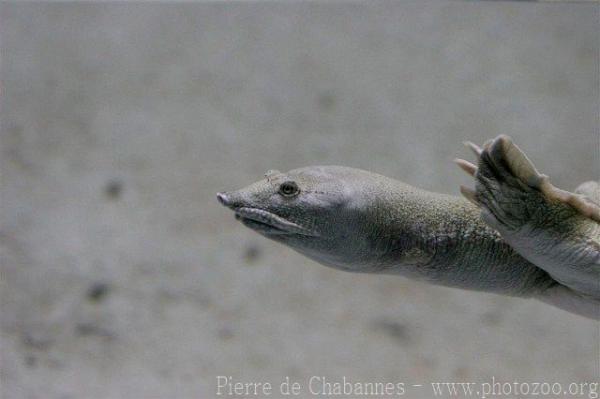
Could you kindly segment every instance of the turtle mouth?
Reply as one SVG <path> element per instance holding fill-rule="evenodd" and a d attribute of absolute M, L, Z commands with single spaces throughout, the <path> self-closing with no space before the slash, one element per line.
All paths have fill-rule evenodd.
<path fill-rule="evenodd" d="M 288 235 L 295 234 L 309 236 L 317 236 L 318 234 L 308 229 L 286 219 L 263 209 L 248 207 L 241 207 L 236 209 L 235 210 L 235 217 L 248 227 L 261 233 L 269 235 Z"/>

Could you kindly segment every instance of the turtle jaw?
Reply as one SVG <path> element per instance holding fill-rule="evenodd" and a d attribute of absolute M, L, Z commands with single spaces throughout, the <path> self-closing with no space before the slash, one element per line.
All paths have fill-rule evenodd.
<path fill-rule="evenodd" d="M 220 203 L 234 211 L 236 219 L 241 221 L 244 225 L 266 236 L 289 236 L 294 235 L 316 237 L 320 235 L 314 230 L 300 225 L 284 217 L 278 215 L 265 209 L 250 205 L 238 192 L 229 193 L 221 192 L 217 194 L 217 198 Z"/>
<path fill-rule="evenodd" d="M 235 219 L 239 221 L 247 227 L 261 234 L 269 236 L 270 235 L 276 235 L 280 236 L 290 234 L 284 230 L 270 224 L 266 222 L 254 219 L 247 214 L 243 217 L 242 213 L 236 211 L 235 215 Z"/>
<path fill-rule="evenodd" d="M 293 235 L 318 236 L 317 233 L 264 209 L 243 206 L 235 209 L 235 217 L 248 227 L 260 233 L 267 235 Z"/>

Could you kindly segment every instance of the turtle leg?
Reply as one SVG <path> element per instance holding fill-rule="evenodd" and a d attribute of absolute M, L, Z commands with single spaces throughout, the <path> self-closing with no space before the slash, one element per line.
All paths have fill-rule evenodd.
<path fill-rule="evenodd" d="M 463 195 L 480 208 L 483 220 L 500 233 L 505 241 L 522 256 L 532 263 L 548 272 L 555 280 L 579 293 L 600 299 L 600 207 L 585 195 L 590 189 L 586 185 L 580 193 L 571 193 L 557 188 L 551 184 L 547 176 L 540 173 L 524 153 L 506 136 L 500 136 L 484 144 L 482 148 L 470 143 L 466 143 L 475 153 L 478 159 L 476 165 L 463 160 L 455 160 L 461 168 L 475 179 L 475 189 L 461 188 Z"/>

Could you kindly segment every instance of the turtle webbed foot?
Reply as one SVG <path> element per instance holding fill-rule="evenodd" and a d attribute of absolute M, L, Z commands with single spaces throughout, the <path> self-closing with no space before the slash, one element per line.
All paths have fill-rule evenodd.
<path fill-rule="evenodd" d="M 551 203 L 560 203 L 568 205 L 579 213 L 596 221 L 600 221 L 600 208 L 584 196 L 559 189 L 550 183 L 548 176 L 540 173 L 529 159 L 512 141 L 509 136 L 501 135 L 492 140 L 488 141 L 481 148 L 470 142 L 464 143 L 477 155 L 477 166 L 467 161 L 460 159 L 454 160 L 460 167 L 470 175 L 474 177 L 476 182 L 474 191 L 465 187 L 461 187 L 461 193 L 470 201 L 482 208 L 484 219 L 494 227 L 502 226 L 513 230 L 528 222 L 534 214 L 538 214 L 547 205 Z"/>
<path fill-rule="evenodd" d="M 512 141 L 508 136 L 501 135 L 480 147 L 470 142 L 464 143 L 477 155 L 477 165 L 461 159 L 454 160 L 460 168 L 475 178 L 475 191 L 461 185 L 461 193 L 470 201 L 482 209 L 482 216 L 487 223 L 497 228 L 501 227 L 511 230 L 518 229 L 532 217 L 532 213 L 537 211 L 544 200 L 541 188 L 548 180 L 547 176 L 540 174 L 529 159 Z"/>

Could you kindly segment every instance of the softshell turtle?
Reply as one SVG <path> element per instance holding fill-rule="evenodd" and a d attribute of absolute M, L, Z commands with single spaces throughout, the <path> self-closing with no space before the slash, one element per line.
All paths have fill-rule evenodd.
<path fill-rule="evenodd" d="M 475 190 L 461 186 L 461 193 L 468 199 L 425 191 L 377 174 L 343 166 L 310 166 L 286 172 L 268 171 L 264 179 L 238 191 L 217 193 L 218 201 L 233 210 L 242 223 L 266 237 L 284 244 L 322 264 L 346 271 L 395 274 L 452 287 L 523 297 L 532 297 L 566 310 L 591 318 L 600 319 L 600 187 L 597 182 L 583 183 L 573 194 L 554 187 L 546 176 L 539 173 L 522 151 L 506 136 L 500 136 L 480 147 L 466 143 L 477 155 L 476 165 L 458 158 L 456 163 L 475 179 Z"/>

